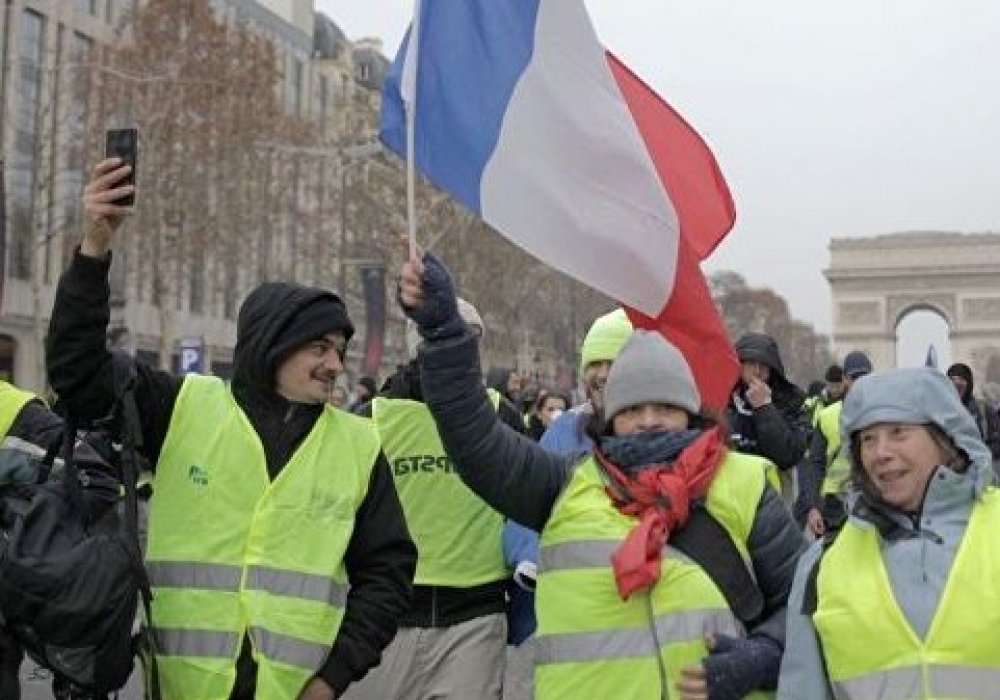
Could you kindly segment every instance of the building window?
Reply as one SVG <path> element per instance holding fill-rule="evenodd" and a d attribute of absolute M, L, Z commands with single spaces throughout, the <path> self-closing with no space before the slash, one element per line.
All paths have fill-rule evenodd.
<path fill-rule="evenodd" d="M 96 15 L 97 13 L 97 0 L 75 0 L 75 5 L 77 12 L 85 14 Z"/>
<path fill-rule="evenodd" d="M 367 62 L 361 62 L 358 66 L 358 78 L 360 82 L 366 82 L 370 80 L 371 76 L 371 64 Z"/>
<path fill-rule="evenodd" d="M 0 336 L 0 378 L 9 382 L 14 382 L 15 359 L 17 346 L 16 340 L 7 334 Z"/>
<path fill-rule="evenodd" d="M 236 312 L 238 291 L 238 263 L 235 255 L 224 255 L 224 270 L 225 276 L 223 296 L 223 317 L 227 320 L 235 320 L 236 316 Z"/>
<path fill-rule="evenodd" d="M 19 68 L 15 139 L 10 174 L 10 222 L 12 231 L 9 274 L 16 279 L 27 279 L 30 271 L 30 257 L 33 253 L 32 238 L 34 214 L 34 196 L 37 174 L 39 135 L 39 104 L 41 92 L 43 36 L 44 21 L 41 15 L 26 9 L 22 16 L 20 39 Z"/>
<path fill-rule="evenodd" d="M 63 215 L 62 230 L 67 238 L 75 240 L 80 224 L 80 204 L 84 183 L 85 156 L 90 72 L 88 65 L 91 61 L 93 42 L 90 38 L 75 32 L 69 37 L 68 65 L 64 75 L 64 88 L 68 100 L 66 126 L 64 134 L 65 144 L 62 151 L 65 155 L 62 215 Z M 70 246 L 64 246 L 63 266 L 68 263 L 68 257 L 71 252 Z"/>
<path fill-rule="evenodd" d="M 289 86 L 290 90 L 290 108 L 293 114 L 298 115 L 302 114 L 303 89 L 304 67 L 302 61 L 292 58 L 291 82 Z"/>
<path fill-rule="evenodd" d="M 326 135 L 328 126 L 327 124 L 329 117 L 329 91 L 328 78 L 325 76 L 319 76 L 319 115 L 321 134 Z"/>
<path fill-rule="evenodd" d="M 189 309 L 192 314 L 203 314 L 204 310 L 206 279 L 206 275 L 205 256 L 198 254 L 191 256 L 188 266 Z"/>

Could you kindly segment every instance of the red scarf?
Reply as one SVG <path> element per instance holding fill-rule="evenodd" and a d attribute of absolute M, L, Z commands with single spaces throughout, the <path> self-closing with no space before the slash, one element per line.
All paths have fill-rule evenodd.
<path fill-rule="evenodd" d="M 625 600 L 637 591 L 649 588 L 659 580 L 663 550 L 672 531 L 684 526 L 689 516 L 691 500 L 704 497 L 727 452 L 719 430 L 715 428 L 705 432 L 679 454 L 673 464 L 649 466 L 636 477 L 629 477 L 597 450 L 594 455 L 611 480 L 607 488 L 608 495 L 621 513 L 639 518 L 639 522 L 611 557 L 619 594 Z"/>

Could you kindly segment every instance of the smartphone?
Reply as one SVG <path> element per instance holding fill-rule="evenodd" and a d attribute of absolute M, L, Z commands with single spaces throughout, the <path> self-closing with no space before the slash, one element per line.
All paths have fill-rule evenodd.
<path fill-rule="evenodd" d="M 137 131 L 136 128 L 112 129 L 106 132 L 106 157 L 118 157 L 126 164 L 131 165 L 131 171 L 127 176 L 118 182 L 116 186 L 134 185 L 137 165 Z M 134 192 L 115 201 L 114 204 L 121 206 L 133 206 L 135 202 Z"/>

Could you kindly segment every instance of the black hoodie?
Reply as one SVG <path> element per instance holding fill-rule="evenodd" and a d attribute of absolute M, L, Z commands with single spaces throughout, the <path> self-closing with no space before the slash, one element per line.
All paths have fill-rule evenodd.
<path fill-rule="evenodd" d="M 983 400 L 976 399 L 974 395 L 974 381 L 972 369 L 967 364 L 957 363 L 949 367 L 946 374 L 949 378 L 956 376 L 963 378 L 966 383 L 965 391 L 960 394 L 960 399 L 975 421 L 984 441 L 990 449 L 995 460 L 1000 460 L 1000 415 L 996 407 Z"/>
<path fill-rule="evenodd" d="M 366 498 L 357 512 L 354 531 L 344 558 L 351 585 L 344 619 L 325 664 L 317 674 L 330 684 L 337 696 L 379 662 L 382 650 L 395 635 L 398 618 L 408 607 L 416 559 L 385 457 L 380 454 L 374 466 Z M 53 388 L 72 411 L 83 419 L 100 417 L 108 413 L 114 397 L 111 354 L 105 349 L 105 336 L 110 315 L 108 273 L 111 259 L 92 259 L 78 252 L 58 285 L 47 343 L 48 372 Z M 326 292 L 288 285 L 268 285 L 241 313 L 233 386 L 234 395 L 260 437 L 265 450 L 269 475 L 274 478 L 312 427 L 323 406 L 290 403 L 273 391 L 274 361 L 268 359 L 290 318 Z M 136 400 L 142 423 L 145 451 L 152 465 L 157 462 L 183 378 L 137 362 Z M 245 639 L 231 700 L 252 699 L 255 685 L 255 668 Z"/>
<path fill-rule="evenodd" d="M 730 399 L 726 417 L 732 433 L 734 446 L 737 450 L 762 456 L 783 470 L 791 469 L 803 458 L 809 429 L 809 419 L 804 407 L 804 392 L 787 380 L 776 342 L 770 336 L 760 333 L 747 333 L 736 342 L 735 349 L 741 362 L 750 361 L 760 362 L 770 368 L 769 387 L 772 393 L 771 403 L 756 409 L 752 409 L 745 396 L 746 387 L 739 381 Z"/>

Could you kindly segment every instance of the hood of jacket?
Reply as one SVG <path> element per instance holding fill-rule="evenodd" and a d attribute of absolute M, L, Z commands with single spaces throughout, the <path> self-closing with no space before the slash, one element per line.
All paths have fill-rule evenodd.
<path fill-rule="evenodd" d="M 936 369 L 922 367 L 901 369 L 868 375 L 857 380 L 844 400 L 841 416 L 841 438 L 847 446 L 855 432 L 878 423 L 893 422 L 937 425 L 969 460 L 969 474 L 978 497 L 993 480 L 992 454 L 981 438 L 977 425 L 963 404 L 951 381 Z M 863 468 L 852 463 L 852 472 Z"/>
<path fill-rule="evenodd" d="M 740 337 L 734 346 L 740 362 L 751 361 L 759 362 L 769 367 L 771 371 L 768 383 L 772 391 L 772 399 L 776 407 L 783 411 L 799 409 L 805 399 L 805 393 L 786 378 L 777 343 L 772 337 L 764 333 L 750 332 Z M 745 388 L 740 380 L 737 386 L 741 397 Z"/>
<path fill-rule="evenodd" d="M 955 376 L 963 378 L 967 385 L 961 396 L 962 403 L 968 406 L 974 395 L 974 382 L 972 370 L 969 366 L 963 363 L 956 363 L 947 369 L 946 376 L 950 377 Z"/>
<path fill-rule="evenodd" d="M 486 383 L 487 387 L 497 390 L 501 395 L 510 400 L 513 400 L 508 389 L 508 383 L 514 370 L 510 368 L 493 367 L 488 370 L 486 378 Z"/>
<path fill-rule="evenodd" d="M 353 328 L 342 302 L 336 294 L 319 288 L 275 282 L 259 285 L 242 304 L 237 321 L 237 338 L 234 353 L 233 386 L 251 390 L 258 395 L 275 395 L 274 376 L 281 353 L 332 332 L 343 332 L 348 341 L 353 334 Z M 300 321 L 309 317 L 309 327 L 304 327 Z"/>

